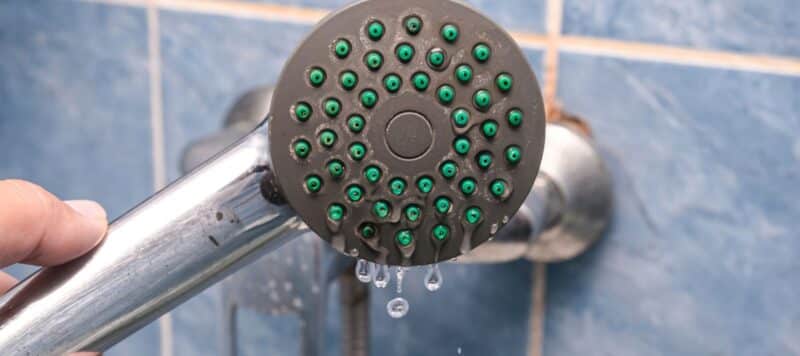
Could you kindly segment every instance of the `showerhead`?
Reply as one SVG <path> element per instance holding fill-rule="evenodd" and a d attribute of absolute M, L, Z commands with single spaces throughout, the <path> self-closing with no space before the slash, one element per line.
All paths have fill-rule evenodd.
<path fill-rule="evenodd" d="M 371 0 L 358 3 L 327 16 L 305 39 L 285 65 L 273 96 L 269 132 L 271 153 L 275 174 L 283 196 L 309 227 L 343 253 L 387 265 L 423 265 L 451 259 L 490 239 L 515 213 L 528 195 L 539 168 L 543 149 L 545 125 L 543 104 L 536 78 L 519 47 L 503 29 L 479 13 L 457 2 L 421 0 Z"/>

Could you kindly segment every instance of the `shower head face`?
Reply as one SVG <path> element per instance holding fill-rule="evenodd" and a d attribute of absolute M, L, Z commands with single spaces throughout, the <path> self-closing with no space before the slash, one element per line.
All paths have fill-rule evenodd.
<path fill-rule="evenodd" d="M 456 2 L 421 0 L 371 0 L 358 3 L 327 16 L 300 45 L 285 66 L 275 90 L 271 106 L 270 147 L 276 178 L 287 201 L 315 232 L 343 253 L 387 265 L 425 265 L 456 257 L 487 241 L 514 215 L 527 196 L 537 174 L 543 150 L 545 124 L 543 104 L 536 78 L 519 47 L 503 29 L 472 9 Z"/>

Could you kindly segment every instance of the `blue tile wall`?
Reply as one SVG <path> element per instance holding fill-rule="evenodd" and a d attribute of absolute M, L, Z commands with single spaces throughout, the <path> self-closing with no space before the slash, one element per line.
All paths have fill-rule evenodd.
<path fill-rule="evenodd" d="M 546 0 L 465 0 L 465 2 L 482 12 L 495 21 L 508 29 L 516 31 L 525 31 L 543 33 L 545 29 Z M 332 9 L 336 9 L 356 1 L 352 0 L 245 0 L 247 1 L 262 2 L 296 6 L 306 6 L 315 8 Z"/>
<path fill-rule="evenodd" d="M 574 261 L 550 266 L 549 275 L 545 349 L 547 355 L 590 354 L 629 355 L 793 355 L 800 354 L 800 310 L 797 306 L 800 241 L 796 232 L 800 229 L 798 197 L 800 193 L 800 78 L 562 54 L 558 93 L 565 107 L 588 119 L 613 174 L 616 209 L 612 225 L 605 239 L 586 255 Z"/>
<path fill-rule="evenodd" d="M 254 311 L 246 310 L 241 310 L 238 315 L 239 334 L 237 341 L 239 346 L 238 353 L 242 356 L 261 356 L 266 354 L 275 355 L 301 355 L 301 319 L 295 315 L 268 316 Z M 207 352 L 202 353 L 184 354 L 191 355 L 217 355 L 217 352 Z"/>
<path fill-rule="evenodd" d="M 432 294 L 424 286 L 424 277 L 428 268 L 421 267 L 412 269 L 405 275 L 402 295 L 409 301 L 410 307 L 408 315 L 401 319 L 392 319 L 387 315 L 386 302 L 397 296 L 394 281 L 385 289 L 372 288 L 370 325 L 371 339 L 371 355 L 392 356 L 416 355 L 421 356 L 457 355 L 460 348 L 462 355 L 495 355 L 522 356 L 527 354 L 528 330 L 532 283 L 532 264 L 522 261 L 512 263 L 489 265 L 468 265 L 445 263 L 441 265 L 443 283 L 441 289 Z"/>
<path fill-rule="evenodd" d="M 180 176 L 179 164 L 182 151 L 190 141 L 215 132 L 221 128 L 225 114 L 238 96 L 255 87 L 276 82 L 284 62 L 311 27 L 303 25 L 261 21 L 200 14 L 163 11 L 160 15 L 163 89 L 164 97 L 165 144 L 169 177 L 174 179 Z"/>
<path fill-rule="evenodd" d="M 146 18 L 143 10 L 82 3 L 54 2 L 3 1 L 0 5 L 0 150 L 0 178 L 19 178 L 34 181 L 65 199 L 87 198 L 99 201 L 106 207 L 111 217 L 116 217 L 152 192 L 152 176 L 146 34 Z M 152 354 L 157 352 L 157 328 L 150 326 L 119 344 L 106 354 L 111 356 Z M 20 277 L 31 272 L 33 268 L 14 268 L 15 276 Z"/>
<path fill-rule="evenodd" d="M 571 35 L 595 36 L 712 49 L 765 53 L 792 56 L 800 56 L 800 6 L 800 2 L 793 0 L 776 0 L 770 1 L 748 0 L 688 1 L 655 0 L 651 1 L 629 0 L 600 0 L 596 1 L 574 0 L 564 0 L 563 33 Z"/>
<path fill-rule="evenodd" d="M 543 60 L 544 54 L 542 50 L 536 49 L 523 48 L 523 52 L 524 52 L 527 58 L 529 64 L 533 70 L 537 78 L 540 87 L 543 87 L 545 80 L 545 74 L 543 66 Z"/>

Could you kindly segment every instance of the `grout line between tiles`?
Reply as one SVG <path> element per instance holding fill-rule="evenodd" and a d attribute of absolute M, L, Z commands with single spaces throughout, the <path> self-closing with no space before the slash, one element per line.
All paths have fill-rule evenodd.
<path fill-rule="evenodd" d="M 153 4 L 147 7 L 147 27 L 148 59 L 150 90 L 150 116 L 152 134 L 153 170 L 153 184 L 154 190 L 159 190 L 166 185 L 166 175 L 164 141 L 164 131 L 161 74 L 161 69 L 158 10 Z"/>
<path fill-rule="evenodd" d="M 529 340 L 527 356 L 543 356 L 544 329 L 546 310 L 547 276 L 547 263 L 536 262 L 532 265 L 534 270 L 533 277 L 533 289 L 531 299 L 531 306 L 529 324 Z"/>
<path fill-rule="evenodd" d="M 586 36 L 562 36 L 555 41 L 558 52 L 586 54 L 653 62 L 666 62 L 674 64 L 738 70 L 794 76 L 800 76 L 800 58 L 697 49 L 675 46 L 606 39 Z M 259 3 L 246 3 L 242 1 L 182 0 L 155 0 L 157 6 L 162 9 L 265 20 L 313 25 L 327 14 L 328 10 Z M 512 35 L 522 47 L 536 49 L 548 49 L 548 35 L 512 31 Z M 148 0 L 82 0 L 82 1 L 124 6 L 145 7 Z"/>
<path fill-rule="evenodd" d="M 767 73 L 794 76 L 800 76 L 800 58 L 773 56 L 687 48 L 654 44 L 577 36 L 562 36 L 559 45 L 562 51 L 594 55 L 654 62 L 665 62 L 686 65 Z"/>
<path fill-rule="evenodd" d="M 165 164 L 163 111 L 161 73 L 158 9 L 152 1 L 147 4 L 147 32 L 148 54 L 148 67 L 150 86 L 150 113 L 152 144 L 153 180 L 153 187 L 155 191 L 162 189 L 166 184 L 166 168 Z M 173 356 L 173 326 L 171 314 L 168 312 L 159 318 L 158 324 L 159 326 L 160 356 Z"/>
<path fill-rule="evenodd" d="M 544 101 L 546 106 L 552 105 L 556 103 L 558 77 L 559 57 L 559 41 L 561 34 L 563 7 L 563 0 L 548 0 L 545 20 L 546 24 L 546 44 L 543 62 L 545 82 L 543 91 Z"/>

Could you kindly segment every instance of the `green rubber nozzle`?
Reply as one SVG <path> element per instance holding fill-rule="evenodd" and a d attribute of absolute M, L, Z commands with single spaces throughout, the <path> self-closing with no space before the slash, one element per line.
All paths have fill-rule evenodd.
<path fill-rule="evenodd" d="M 480 208 L 476 207 L 469 207 L 465 212 L 465 217 L 466 221 L 470 224 L 474 224 L 478 223 L 481 219 L 482 215 L 482 212 Z"/>
<path fill-rule="evenodd" d="M 409 230 L 401 230 L 396 233 L 395 239 L 398 244 L 399 245 L 403 247 L 409 246 L 413 241 L 413 233 Z"/>
<path fill-rule="evenodd" d="M 484 152 L 479 153 L 476 159 L 478 166 L 482 169 L 488 169 L 491 165 L 493 160 L 492 156 L 493 155 L 489 152 L 484 151 Z"/>
<path fill-rule="evenodd" d="M 311 146 L 307 140 L 303 139 L 300 139 L 295 142 L 293 146 L 293 150 L 296 156 L 300 158 L 305 158 L 310 154 L 311 150 Z"/>
<path fill-rule="evenodd" d="M 470 114 L 468 110 L 463 108 L 455 109 L 451 115 L 453 121 L 456 126 L 462 128 L 466 126 L 469 122 L 470 118 Z"/>
<path fill-rule="evenodd" d="M 520 148 L 517 146 L 512 145 L 507 148 L 506 149 L 505 153 L 506 159 L 510 164 L 515 165 L 521 160 L 522 154 Z"/>
<path fill-rule="evenodd" d="M 451 178 L 455 177 L 458 172 L 458 167 L 455 162 L 451 161 L 445 161 L 440 167 L 440 172 L 443 177 L 447 179 L 451 179 Z"/>
<path fill-rule="evenodd" d="M 406 43 L 404 43 L 397 46 L 395 53 L 398 59 L 403 63 L 408 63 L 413 57 L 415 53 L 414 47 Z"/>
<path fill-rule="evenodd" d="M 468 84 L 471 80 L 473 76 L 473 72 L 471 67 L 467 64 L 462 64 L 457 66 L 455 70 L 455 75 L 458 81 L 464 84 Z"/>
<path fill-rule="evenodd" d="M 345 208 L 341 204 L 335 203 L 331 204 L 328 208 L 328 218 L 334 221 L 338 221 L 342 220 L 346 212 Z"/>
<path fill-rule="evenodd" d="M 427 74 L 423 72 L 420 72 L 413 75 L 412 80 L 414 86 L 416 90 L 421 91 L 425 91 L 428 87 L 430 82 L 430 78 Z"/>
<path fill-rule="evenodd" d="M 295 105 L 295 107 L 294 112 L 296 117 L 299 121 L 303 122 L 307 121 L 310 117 L 312 113 L 312 109 L 311 108 L 308 104 L 304 102 L 301 102 Z"/>
<path fill-rule="evenodd" d="M 379 181 L 382 175 L 382 172 L 380 168 L 376 166 L 370 166 L 365 169 L 364 173 L 364 177 L 371 183 L 375 183 Z"/>
<path fill-rule="evenodd" d="M 507 120 L 510 126 L 514 127 L 518 127 L 522 124 L 523 116 L 523 112 L 518 109 L 511 109 L 507 114 Z"/>
<path fill-rule="evenodd" d="M 366 147 L 361 143 L 357 142 L 350 145 L 349 150 L 350 157 L 354 160 L 359 161 L 365 157 L 366 153 Z"/>
<path fill-rule="evenodd" d="M 339 100 L 335 98 L 330 98 L 325 101 L 324 108 L 326 115 L 332 118 L 337 117 L 340 112 L 341 108 L 341 104 Z"/>
<path fill-rule="evenodd" d="M 346 192 L 348 200 L 352 202 L 359 202 L 363 197 L 364 192 L 362 188 L 360 186 L 356 185 L 352 185 L 347 188 L 347 192 Z"/>
<path fill-rule="evenodd" d="M 469 152 L 471 145 L 471 144 L 469 139 L 465 137 L 458 137 L 454 142 L 453 146 L 455 151 L 460 155 L 465 155 Z"/>
<path fill-rule="evenodd" d="M 451 200 L 449 198 L 445 197 L 438 197 L 434 203 L 436 211 L 441 214 L 445 214 L 449 212 L 451 208 L 452 204 Z"/>
<path fill-rule="evenodd" d="M 405 209 L 405 213 L 406 219 L 407 219 L 412 222 L 416 222 L 421 216 L 422 212 L 420 208 L 418 206 L 414 205 L 410 205 Z"/>
<path fill-rule="evenodd" d="M 442 27 L 441 32 L 442 37 L 448 42 L 452 43 L 456 41 L 458 37 L 459 33 L 458 27 L 456 25 L 452 24 L 447 24 Z"/>
<path fill-rule="evenodd" d="M 389 186 L 390 190 L 393 195 L 397 196 L 401 196 L 404 192 L 406 188 L 406 182 L 401 178 L 394 178 L 390 181 Z"/>
<path fill-rule="evenodd" d="M 324 147 L 329 148 L 333 147 L 337 139 L 337 136 L 335 132 L 331 130 L 326 129 L 321 132 L 319 138 L 320 144 Z"/>
<path fill-rule="evenodd" d="M 319 192 L 322 187 L 323 183 L 320 177 L 316 175 L 310 175 L 312 176 L 308 176 L 305 180 L 305 183 L 306 187 L 309 192 L 314 193 Z"/>
<path fill-rule="evenodd" d="M 390 215 L 391 211 L 391 206 L 388 201 L 381 200 L 376 202 L 373 205 L 373 209 L 372 209 L 375 216 L 382 219 L 386 218 Z"/>
<path fill-rule="evenodd" d="M 351 50 L 351 45 L 349 41 L 345 39 L 338 39 L 334 44 L 334 51 L 337 57 L 341 59 L 342 59 L 346 58 L 349 54 Z"/>
<path fill-rule="evenodd" d="M 407 33 L 411 35 L 416 35 L 422 28 L 423 23 L 421 19 L 417 16 L 410 16 L 405 19 L 404 24 Z"/>
<path fill-rule="evenodd" d="M 477 61 L 482 63 L 488 61 L 491 56 L 491 49 L 487 45 L 483 43 L 479 43 L 474 47 L 472 52 L 473 56 Z"/>
<path fill-rule="evenodd" d="M 445 225 L 439 224 L 434 227 L 432 231 L 432 235 L 435 239 L 439 241 L 443 241 L 447 239 L 448 238 L 450 233 L 450 229 Z"/>
<path fill-rule="evenodd" d="M 356 87 L 358 83 L 358 77 L 356 73 L 348 70 L 341 73 L 339 80 L 340 84 L 344 89 L 349 91 Z"/>
<path fill-rule="evenodd" d="M 377 21 L 373 21 L 368 25 L 367 29 L 367 33 L 370 39 L 374 41 L 376 41 L 380 40 L 384 33 L 384 26 L 381 22 Z"/>
<path fill-rule="evenodd" d="M 474 179 L 470 178 L 465 178 L 463 179 L 462 179 L 459 185 L 462 193 L 467 196 L 470 196 L 475 193 L 477 185 L 476 181 Z"/>
<path fill-rule="evenodd" d="M 328 163 L 327 166 L 328 171 L 332 178 L 337 179 L 343 176 L 345 168 L 343 163 L 341 161 L 337 160 L 333 160 Z"/>
<path fill-rule="evenodd" d="M 420 192 L 427 194 L 428 193 L 432 190 L 434 185 L 434 181 L 429 177 L 426 176 L 421 178 L 417 181 L 417 186 Z"/>
<path fill-rule="evenodd" d="M 358 133 L 362 131 L 365 125 L 365 122 L 362 116 L 354 114 L 355 115 L 351 115 L 348 119 L 347 125 L 349 130 L 354 133 Z"/>
<path fill-rule="evenodd" d="M 325 71 L 321 68 L 312 68 L 309 72 L 309 82 L 310 82 L 312 86 L 317 87 L 321 86 L 325 81 L 326 77 L 326 75 Z"/>

